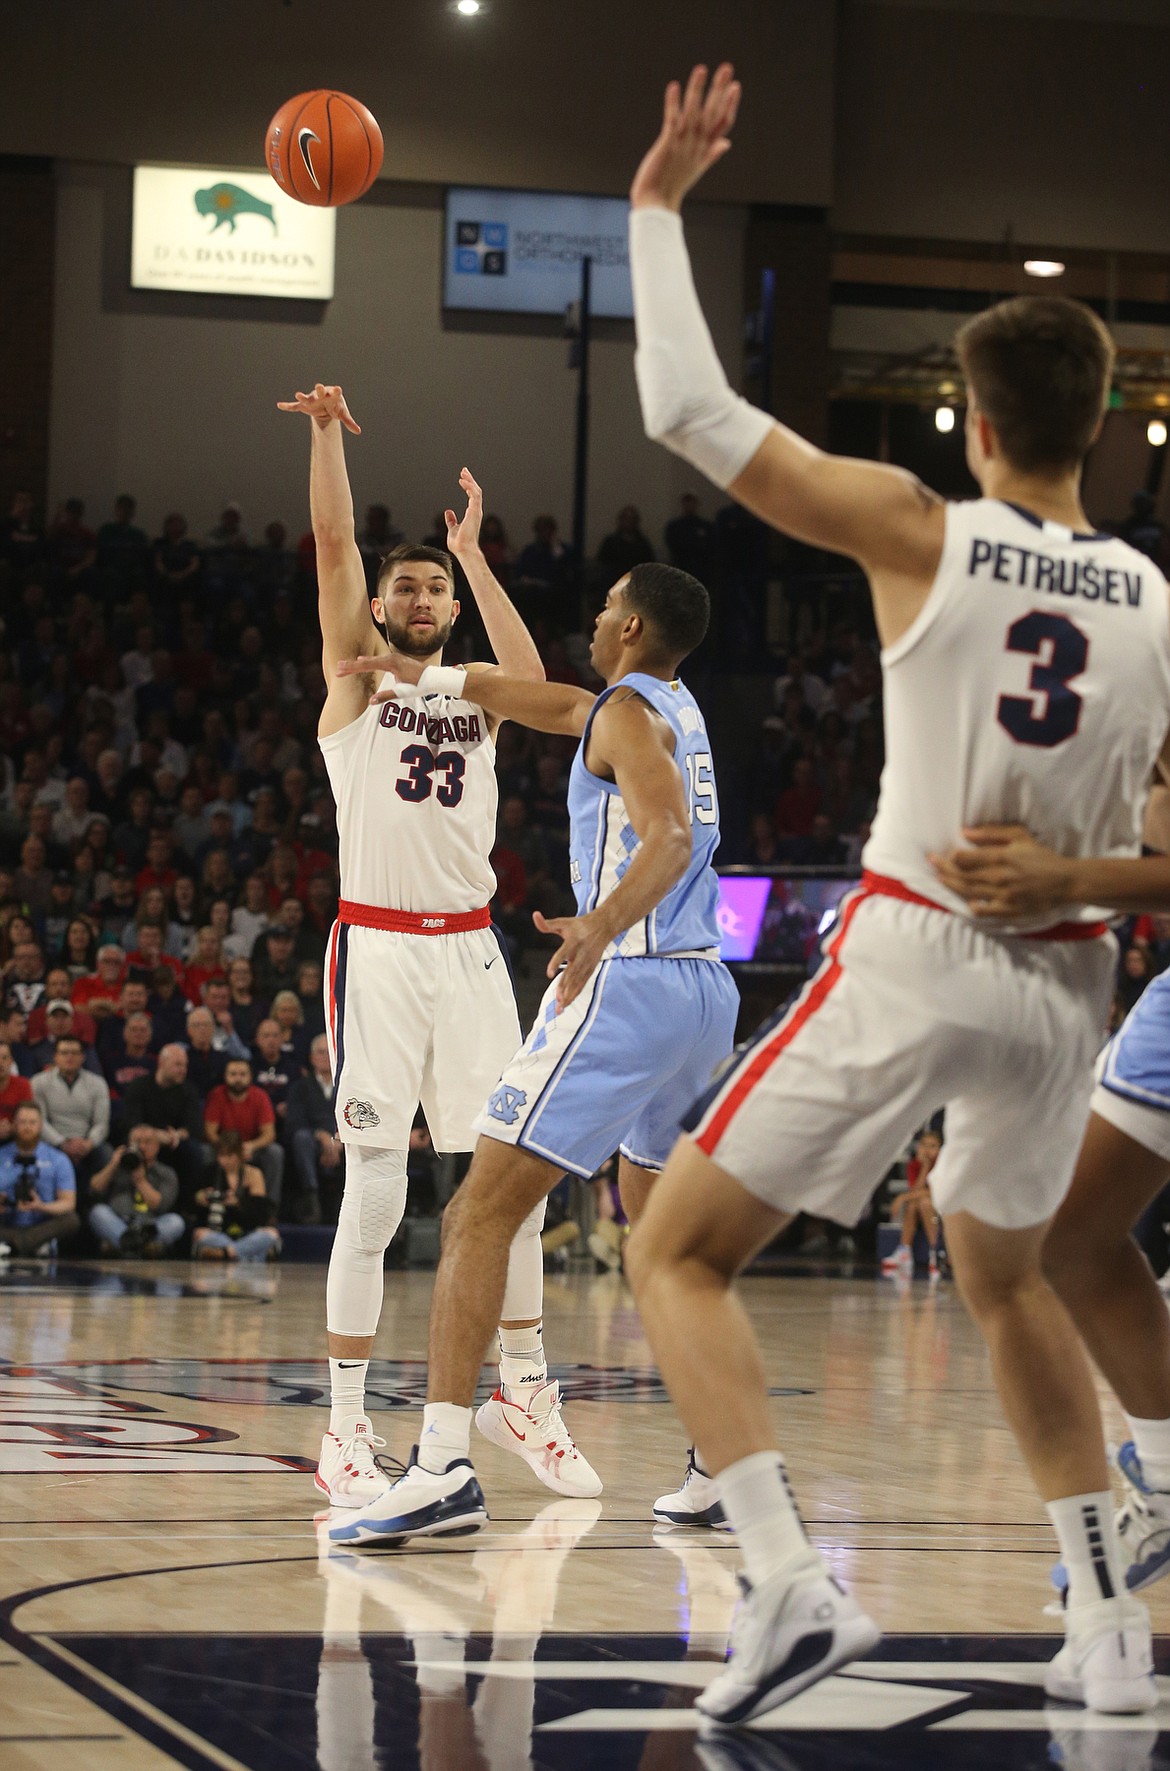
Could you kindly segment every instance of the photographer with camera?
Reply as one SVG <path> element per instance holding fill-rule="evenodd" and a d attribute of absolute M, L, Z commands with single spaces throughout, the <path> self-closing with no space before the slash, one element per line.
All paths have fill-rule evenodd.
<path fill-rule="evenodd" d="M 162 1144 L 157 1128 L 141 1123 L 130 1131 L 128 1144 L 115 1150 L 110 1162 L 93 1177 L 89 1191 L 96 1201 L 88 1214 L 88 1224 L 101 1245 L 101 1253 L 158 1258 L 182 1238 L 186 1225 L 176 1208 L 180 1187 L 175 1171 L 157 1161 Z"/>
<path fill-rule="evenodd" d="M 220 1133 L 216 1158 L 205 1172 L 203 1184 L 194 1197 L 200 1220 L 191 1240 L 195 1259 L 259 1262 L 276 1258 L 282 1248 L 279 1235 L 273 1224 L 274 1208 L 268 1198 L 262 1171 L 244 1161 L 240 1133 L 228 1129 Z"/>
<path fill-rule="evenodd" d="M 72 1166 L 67 1156 L 42 1139 L 43 1120 L 40 1107 L 34 1102 L 22 1102 L 13 1112 L 13 1138 L 0 1149 L 0 1259 L 32 1255 L 53 1240 L 76 1233 L 81 1227 L 76 1211 L 76 1185 Z"/>

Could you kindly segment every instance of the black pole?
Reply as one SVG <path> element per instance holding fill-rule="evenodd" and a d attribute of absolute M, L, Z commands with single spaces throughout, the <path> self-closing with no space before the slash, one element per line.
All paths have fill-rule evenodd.
<path fill-rule="evenodd" d="M 583 618 L 586 581 L 586 523 L 588 472 L 590 309 L 591 287 L 591 257 L 587 255 L 581 258 L 581 286 L 578 336 L 576 342 L 576 357 L 578 372 L 575 443 L 573 514 L 573 543 L 575 551 L 579 603 L 577 626 Z"/>

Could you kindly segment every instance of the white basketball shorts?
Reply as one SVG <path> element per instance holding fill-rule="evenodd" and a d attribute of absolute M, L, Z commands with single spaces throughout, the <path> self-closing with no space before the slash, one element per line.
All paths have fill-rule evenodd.
<path fill-rule="evenodd" d="M 1095 1062 L 1106 1024 L 1116 962 L 1116 942 L 1105 932 L 1088 939 L 1007 938 L 938 908 L 888 895 L 889 881 L 850 893 L 825 944 L 825 962 L 791 1008 L 763 1027 L 683 1121 L 698 1146 L 753 1194 L 783 1213 L 806 1212 L 852 1225 L 916 1130 L 945 1105 L 945 1146 L 930 1179 L 935 1204 L 943 1214 L 963 1210 L 995 1228 L 1022 1228 L 1048 1220 L 1068 1191 L 1087 1119 Z"/>
<path fill-rule="evenodd" d="M 332 929 L 326 955 L 325 1004 L 338 1134 L 344 1143 L 405 1150 L 420 1101 L 435 1149 L 443 1153 L 471 1151 L 476 1141 L 471 1125 L 522 1039 L 507 957 L 495 932 L 489 928 L 434 935 L 394 932 L 337 922 Z"/>

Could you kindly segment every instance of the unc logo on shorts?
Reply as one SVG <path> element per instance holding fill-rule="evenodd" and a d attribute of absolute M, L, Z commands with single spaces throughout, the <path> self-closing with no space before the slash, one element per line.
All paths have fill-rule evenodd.
<path fill-rule="evenodd" d="M 525 1090 L 513 1088 L 502 1084 L 494 1092 L 488 1101 L 487 1114 L 508 1125 L 514 1125 L 519 1117 L 519 1111 L 527 1104 L 527 1094 Z"/>
<path fill-rule="evenodd" d="M 354 1129 L 362 1130 L 377 1127 L 380 1123 L 380 1118 L 369 1102 L 351 1097 L 344 1105 L 343 1116 L 347 1125 Z"/>

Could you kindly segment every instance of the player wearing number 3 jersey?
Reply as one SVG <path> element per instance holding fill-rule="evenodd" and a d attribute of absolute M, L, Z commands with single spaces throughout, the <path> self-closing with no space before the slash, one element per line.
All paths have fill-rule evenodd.
<path fill-rule="evenodd" d="M 357 545 L 342 444 L 343 428 L 358 432 L 339 388 L 319 385 L 284 406 L 312 418 L 311 495 L 327 693 L 318 733 L 337 806 L 342 901 L 326 955 L 325 997 L 337 1130 L 345 1149 L 345 1189 L 326 1282 L 332 1409 L 315 1481 L 335 1507 L 361 1508 L 390 1485 L 372 1456 L 376 1445 L 364 1398 L 365 1377 L 382 1306 L 384 1253 L 404 1214 L 408 1140 L 420 1101 L 437 1151 L 471 1150 L 473 1119 L 521 1040 L 507 957 L 490 923 L 497 796 L 494 738 L 501 719 L 459 695 L 428 695 L 411 704 L 370 707 L 372 676 L 344 676 L 337 665 L 358 652 L 385 658 L 408 681 L 439 661 L 459 613 L 450 554 L 432 548 L 400 546 L 382 560 L 372 605 Z M 544 1425 L 563 1453 L 549 1485 L 561 1494 L 592 1494 L 601 1486 L 564 1427 L 542 1355 L 542 1203 L 520 1226 L 512 1248 L 500 1332 L 502 1393 L 519 1400 L 537 1393 L 553 1398 Z M 447 510 L 448 548 L 463 564 L 495 655 L 517 679 L 544 682 L 536 646 L 477 548 L 483 494 L 466 468 L 460 482 L 469 504 L 461 522 Z"/>
<path fill-rule="evenodd" d="M 1088 523 L 1079 497 L 1082 462 L 1102 423 L 1114 355 L 1106 329 L 1088 309 L 1060 297 L 1009 301 L 972 319 L 956 340 L 967 387 L 966 456 L 983 497 L 949 507 L 897 468 L 827 455 L 733 394 L 713 348 L 692 281 L 679 210 L 685 193 L 728 149 L 740 91 L 729 65 L 668 88 L 662 129 L 633 180 L 630 239 L 637 333 L 636 369 L 646 430 L 786 534 L 859 560 L 870 580 L 882 655 L 887 756 L 864 878 L 828 936 L 824 965 L 790 1009 L 760 1031 L 698 1103 L 629 1243 L 628 1266 L 650 1342 L 745 1557 L 748 1592 L 736 1622 L 730 1665 L 698 1701 L 708 1717 L 735 1725 L 771 1709 L 874 1643 L 877 1629 L 839 1588 L 803 1529 L 774 1440 L 762 1363 L 730 1287 L 735 1273 L 801 1209 L 851 1225 L 915 1130 L 945 1105 L 945 1146 L 931 1179 L 958 1285 L 987 1340 L 1003 1406 L 1056 1529 L 1069 1575 L 1065 1646 L 1045 1675 L 1048 1693 L 1107 1711 L 1143 1711 L 1155 1705 L 1148 1616 L 1125 1592 L 1099 1411 L 1085 1350 L 1040 1267 L 1046 1228 L 1069 1186 L 1088 1112 L 1094 1059 L 1109 1007 L 1117 949 L 1099 910 L 1078 910 L 1070 920 L 989 925 L 942 887 L 929 861 L 977 823 L 1022 824 L 1065 856 L 1137 854 L 1150 774 L 1170 728 L 1170 607 L 1166 582 L 1151 562 Z"/>

